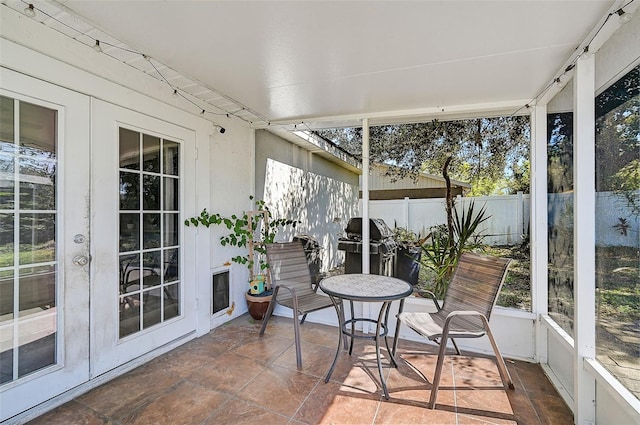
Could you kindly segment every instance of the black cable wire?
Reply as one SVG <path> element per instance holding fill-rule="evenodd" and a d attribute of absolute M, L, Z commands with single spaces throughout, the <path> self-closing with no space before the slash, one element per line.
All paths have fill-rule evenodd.
<path fill-rule="evenodd" d="M 245 119 L 236 115 L 238 112 L 247 111 L 266 123 L 268 120 L 251 110 L 243 106 L 235 112 L 227 111 L 219 107 L 215 107 L 225 112 L 220 113 L 208 111 L 183 94 L 181 90 L 170 83 L 167 79 L 159 70 L 152 61 L 150 56 L 135 50 L 126 48 L 92 37 L 72 26 L 58 19 L 34 5 L 33 9 L 62 25 L 74 31 L 80 36 L 84 36 L 97 42 L 96 44 L 107 46 L 134 54 L 139 55 L 148 60 L 156 72 L 167 85 L 178 95 L 201 110 L 202 115 L 207 114 L 230 117 L 230 115 L 246 121 Z M 103 51 L 100 52 L 119 61 L 120 59 Z M 28 6 L 32 4 L 25 0 L 20 1 Z M 71 38 L 77 41 L 76 36 Z M 254 123 L 248 120 L 250 124 Z M 136 69 L 141 69 L 133 67 Z"/>
<path fill-rule="evenodd" d="M 577 62 L 582 53 L 589 53 L 589 47 L 591 44 L 602 30 L 611 17 L 615 15 L 621 16 L 619 12 L 625 10 L 622 10 L 636 0 L 630 0 L 615 11 L 608 14 L 603 22 L 585 46 L 580 54 L 578 54 L 559 76 L 558 76 L 550 83 L 529 102 L 529 104 L 523 105 L 510 115 L 511 118 L 524 108 L 528 108 L 530 104 L 538 100 L 542 96 L 557 82 L 559 82 L 561 77 L 562 77 L 575 68 Z"/>
<path fill-rule="evenodd" d="M 558 76 L 542 90 L 527 104 L 520 107 L 509 116 L 512 117 L 525 108 L 529 108 L 531 103 L 538 100 L 542 96 L 556 83 L 559 82 L 561 77 L 565 75 L 574 68 L 580 55 L 589 52 L 589 46 L 602 30 L 611 17 L 615 15 L 621 16 L 620 11 L 624 12 L 624 8 L 636 0 L 630 0 L 615 11 L 608 14 L 605 19 L 586 45 L 581 54 L 576 55 L 572 62 L 566 67 L 563 73 Z M 95 39 L 96 42 L 134 54 L 140 55 L 147 59 L 154 69 L 169 87 L 174 90 L 174 94 L 176 94 L 200 109 L 202 107 L 181 93 L 179 89 L 171 84 L 153 63 L 150 57 L 140 52 Z M 235 115 L 239 112 L 246 110 L 268 124 L 269 127 L 271 124 L 268 120 L 248 108 L 242 107 L 238 110 L 233 112 L 227 111 L 220 113 L 213 112 L 202 109 L 201 114 L 207 113 L 220 116 L 225 115 L 228 119 L 230 115 L 245 120 Z M 51 19 L 83 36 L 93 39 L 92 37 L 56 18 L 34 5 L 33 8 Z M 27 0 L 21 0 L 23 4 L 32 5 Z M 118 59 L 111 55 L 104 53 L 113 58 Z M 298 127 L 294 123 L 294 130 Z M 301 124 L 306 124 L 302 121 Z"/>

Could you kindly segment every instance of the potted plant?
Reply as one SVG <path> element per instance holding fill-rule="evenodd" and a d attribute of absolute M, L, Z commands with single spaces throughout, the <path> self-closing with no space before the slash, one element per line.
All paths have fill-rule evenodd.
<path fill-rule="evenodd" d="M 398 278 L 406 281 L 412 285 L 416 285 L 418 281 L 420 267 L 421 251 L 421 242 L 417 234 L 402 227 L 395 227 L 393 237 L 397 245 L 397 252 L 395 264 L 394 276 Z"/>
<path fill-rule="evenodd" d="M 255 200 L 255 210 L 244 212 L 240 215 L 223 216 L 218 213 L 209 213 L 205 207 L 199 215 L 185 220 L 185 226 L 197 226 L 202 225 L 206 227 L 213 225 L 225 226 L 229 230 L 228 234 L 221 236 L 219 240 L 222 246 L 233 246 L 247 249 L 247 254 L 232 257 L 230 261 L 245 265 L 249 271 L 249 287 L 245 294 L 251 316 L 257 320 L 262 320 L 271 299 L 272 292 L 268 270 L 269 266 L 266 259 L 265 244 L 274 242 L 279 229 L 288 226 L 295 228 L 300 221 L 283 218 L 273 218 L 270 210 L 263 200 Z M 250 195 L 249 200 L 255 199 Z"/>
<path fill-rule="evenodd" d="M 431 231 L 421 243 L 422 254 L 421 263 L 434 274 L 432 285 L 429 289 L 438 299 L 443 299 L 447 290 L 450 278 L 462 253 L 481 249 L 483 245 L 483 240 L 485 236 L 480 229 L 480 225 L 492 216 L 486 214 L 486 206 L 476 212 L 474 202 L 471 202 L 466 211 L 464 210 L 459 214 L 457 208 L 453 207 L 453 217 L 451 229 L 444 224 L 432 227 Z"/>

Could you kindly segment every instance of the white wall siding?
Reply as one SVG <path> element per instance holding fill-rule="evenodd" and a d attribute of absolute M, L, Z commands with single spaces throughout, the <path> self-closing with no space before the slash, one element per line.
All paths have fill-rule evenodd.
<path fill-rule="evenodd" d="M 428 188 L 442 188 L 447 186 L 443 178 L 432 177 L 425 175 L 419 175 L 417 181 L 410 177 L 406 177 L 393 181 L 392 177 L 385 175 L 386 167 L 384 166 L 371 166 L 371 172 L 369 178 L 369 190 L 390 190 L 405 189 Z"/>
<path fill-rule="evenodd" d="M 321 247 L 322 270 L 326 271 L 342 262 L 344 253 L 337 250 L 337 240 L 346 226 L 349 218 L 357 214 L 358 202 L 358 175 L 336 164 L 316 155 L 273 134 L 266 131 L 257 131 L 256 136 L 255 164 L 256 170 L 256 196 L 267 203 L 275 217 L 296 219 L 301 221 L 295 230 L 286 229 L 278 235 L 278 241 L 285 241 L 297 234 L 307 234 L 317 239 Z"/>

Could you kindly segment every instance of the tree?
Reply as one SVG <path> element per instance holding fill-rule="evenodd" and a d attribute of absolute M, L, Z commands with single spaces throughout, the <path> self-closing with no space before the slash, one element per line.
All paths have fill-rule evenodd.
<path fill-rule="evenodd" d="M 636 215 L 640 214 L 640 177 L 638 151 L 638 147 L 640 143 L 640 66 L 637 66 L 596 98 L 596 191 L 613 191 L 625 200 L 632 213 Z"/>
<path fill-rule="evenodd" d="M 416 180 L 420 172 L 427 171 L 433 174 L 442 174 L 446 184 L 446 207 L 447 223 L 432 229 L 421 245 L 422 255 L 421 264 L 435 273 L 431 290 L 439 296 L 444 296 L 452 272 L 461 254 L 465 251 L 477 248 L 482 242 L 482 235 L 477 233 L 479 225 L 487 219 L 484 207 L 476 212 L 472 203 L 467 211 L 457 211 L 451 191 L 451 178 L 471 182 L 475 196 L 529 191 L 529 151 L 530 125 L 528 116 L 487 118 L 455 121 L 435 121 L 424 123 L 370 127 L 370 161 L 397 166 L 388 168 L 387 174 L 394 178 L 413 176 Z M 357 157 L 361 157 L 362 128 L 343 128 L 317 131 L 320 135 Z"/>
<path fill-rule="evenodd" d="M 397 166 L 388 168 L 387 174 L 393 179 L 411 176 L 416 180 L 420 172 L 426 171 L 434 174 L 439 173 L 444 177 L 447 187 L 446 206 L 449 241 L 453 240 L 453 198 L 451 194 L 450 178 L 471 182 L 477 195 L 503 194 L 512 190 L 510 184 L 500 185 L 496 182 L 508 181 L 515 176 L 522 178 L 528 174 L 528 159 L 530 132 L 529 116 L 514 116 L 451 121 L 434 121 L 422 123 L 370 127 L 370 159 L 375 162 Z M 361 157 L 362 135 L 362 127 L 354 128 L 319 130 L 317 133 L 357 157 Z M 528 183 L 520 182 L 516 188 L 528 192 Z"/>

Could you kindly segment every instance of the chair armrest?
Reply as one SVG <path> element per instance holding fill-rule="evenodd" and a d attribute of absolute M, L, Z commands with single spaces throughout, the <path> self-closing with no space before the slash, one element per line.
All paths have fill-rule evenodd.
<path fill-rule="evenodd" d="M 426 294 L 430 296 L 430 297 L 434 303 L 438 311 L 440 311 L 441 307 L 437 299 L 437 298 L 433 292 L 428 290 L 414 288 L 414 291 L 417 292 L 422 295 L 422 294 Z"/>
<path fill-rule="evenodd" d="M 283 288 L 289 291 L 292 297 L 297 297 L 295 288 L 289 285 L 287 285 L 287 281 L 285 280 L 279 280 L 274 286 L 274 296 L 275 296 L 280 288 Z"/>
<path fill-rule="evenodd" d="M 484 326 L 488 327 L 488 321 L 485 315 L 479 312 L 471 310 L 456 310 L 458 311 L 453 311 L 448 314 L 445 320 L 443 327 L 443 335 L 448 333 L 448 329 L 451 321 L 456 317 L 461 316 L 475 316 L 481 318 Z"/>

